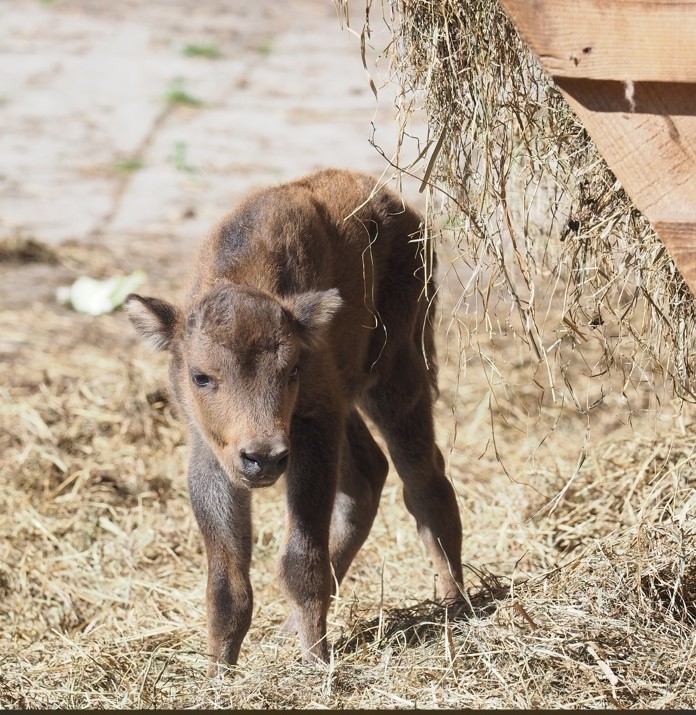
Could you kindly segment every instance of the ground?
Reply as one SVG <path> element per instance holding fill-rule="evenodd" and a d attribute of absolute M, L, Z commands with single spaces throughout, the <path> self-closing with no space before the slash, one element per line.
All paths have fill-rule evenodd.
<path fill-rule="evenodd" d="M 443 244 L 443 287 L 438 335 L 441 369 L 437 430 L 462 513 L 472 610 L 446 615 L 431 605 L 434 583 L 393 471 L 388 479 L 375 527 L 331 608 L 330 631 L 335 659 L 324 669 L 299 665 L 297 644 L 276 633 L 287 609 L 274 577 L 274 561 L 282 536 L 282 487 L 266 490 L 255 503 L 254 620 L 236 673 L 221 684 L 205 680 L 204 559 L 185 490 L 186 437 L 167 400 L 166 359 L 142 346 L 120 310 L 93 318 L 58 303 L 55 291 L 83 274 L 102 278 L 144 268 L 149 277 L 142 291 L 176 300 L 181 293 L 193 250 L 208 228 L 250 188 L 284 180 L 327 165 L 384 173 L 395 146 L 394 87 L 384 85 L 390 68 L 370 54 L 368 65 L 379 91 L 376 101 L 361 62 L 359 37 L 344 28 L 330 0 L 236 3 L 217 0 L 101 3 L 96 0 L 5 0 L 0 28 L 0 347 L 0 440 L 5 487 L 0 498 L 0 705 L 13 708 L 56 707 L 694 707 L 692 595 L 693 447 L 692 413 L 663 393 L 622 395 L 620 380 L 588 388 L 587 403 L 606 390 L 603 405 L 586 416 L 539 391 L 542 371 L 512 333 L 494 332 L 469 342 L 473 307 L 458 313 L 456 250 Z M 404 180 L 404 196 L 422 210 L 417 180 Z M 370 41 L 378 51 L 388 40 L 376 34 Z M 350 25 L 360 31 L 358 3 Z M 663 411 L 652 409 L 659 394 Z"/>

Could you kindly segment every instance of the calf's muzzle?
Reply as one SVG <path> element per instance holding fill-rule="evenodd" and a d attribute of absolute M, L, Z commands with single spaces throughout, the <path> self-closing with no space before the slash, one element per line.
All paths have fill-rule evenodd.
<path fill-rule="evenodd" d="M 273 483 L 283 474 L 287 467 L 289 459 L 289 445 L 287 439 L 283 437 L 268 441 L 262 441 L 258 440 L 247 443 L 239 450 L 239 462 L 243 480 L 251 487 L 267 486 Z"/>

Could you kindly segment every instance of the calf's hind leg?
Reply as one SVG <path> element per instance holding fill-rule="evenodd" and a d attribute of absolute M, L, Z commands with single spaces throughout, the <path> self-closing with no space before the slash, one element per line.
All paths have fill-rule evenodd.
<path fill-rule="evenodd" d="M 369 389 L 362 400 L 364 408 L 377 425 L 386 440 L 392 460 L 403 483 L 405 504 L 410 513 L 415 517 L 419 534 L 437 571 L 441 595 L 446 601 L 459 598 L 462 579 L 461 556 L 462 529 L 455 493 L 444 472 L 444 459 L 435 442 L 432 409 L 431 387 L 423 358 L 416 346 L 406 346 L 397 352 L 387 374 L 383 374 L 377 384 Z"/>
<path fill-rule="evenodd" d="M 330 535 L 330 545 L 331 561 L 336 581 L 340 584 L 355 556 L 369 534 L 376 515 L 382 490 L 388 471 L 388 462 L 363 420 L 357 412 L 353 411 L 348 417 L 346 433 L 341 458 L 338 488 L 333 508 Z"/>

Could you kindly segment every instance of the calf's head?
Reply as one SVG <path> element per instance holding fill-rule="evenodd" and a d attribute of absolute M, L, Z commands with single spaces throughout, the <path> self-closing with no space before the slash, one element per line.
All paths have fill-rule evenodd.
<path fill-rule="evenodd" d="M 208 292 L 186 312 L 163 300 L 131 294 L 124 303 L 130 319 L 138 332 L 153 346 L 170 352 L 170 374 L 173 390 L 181 411 L 205 439 L 229 477 L 251 487 L 270 486 L 285 470 L 289 460 L 289 432 L 303 370 L 303 358 L 319 343 L 333 315 L 342 303 L 337 290 L 304 293 L 281 299 L 251 288 L 223 282 Z"/>

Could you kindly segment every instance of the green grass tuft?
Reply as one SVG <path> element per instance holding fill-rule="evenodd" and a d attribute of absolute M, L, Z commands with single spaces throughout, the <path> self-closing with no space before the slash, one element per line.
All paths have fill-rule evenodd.
<path fill-rule="evenodd" d="M 188 93 L 184 87 L 182 78 L 176 78 L 171 83 L 165 95 L 166 102 L 171 105 L 180 105 L 194 107 L 201 107 L 205 105 L 204 101 Z"/>
<path fill-rule="evenodd" d="M 137 157 L 126 157 L 112 162 L 112 167 L 116 172 L 125 173 L 137 171 L 143 167 L 143 162 Z"/>
<path fill-rule="evenodd" d="M 210 59 L 218 59 L 221 55 L 219 50 L 215 45 L 208 43 L 190 43 L 185 45 L 182 50 L 182 54 L 187 57 L 202 57 Z"/>
<path fill-rule="evenodd" d="M 188 149 L 186 143 L 182 141 L 177 141 L 174 145 L 170 159 L 171 162 L 177 170 L 189 173 L 193 173 L 197 172 L 196 167 L 189 163 L 187 156 Z"/>

